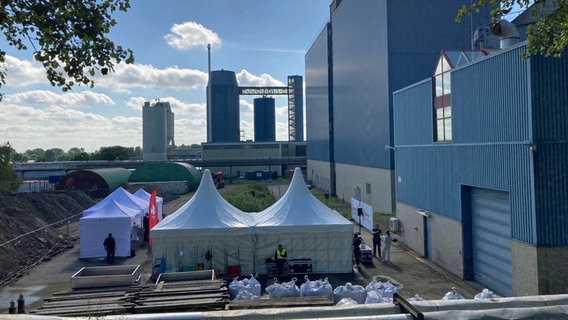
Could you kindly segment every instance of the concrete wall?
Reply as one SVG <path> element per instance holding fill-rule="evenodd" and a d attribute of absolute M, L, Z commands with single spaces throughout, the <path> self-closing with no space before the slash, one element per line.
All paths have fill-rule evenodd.
<path fill-rule="evenodd" d="M 568 293 L 568 247 L 539 247 L 536 260 L 538 264 L 538 275 L 539 289 L 538 294 L 559 294 Z M 520 263 L 525 260 L 519 260 Z M 523 279 L 518 279 L 519 282 Z M 517 279 L 514 279 L 515 283 Z"/>
<path fill-rule="evenodd" d="M 307 159 L 307 171 L 306 173 L 307 179 L 313 186 L 325 192 L 330 192 L 330 167 L 330 163 L 328 162 Z"/>
<path fill-rule="evenodd" d="M 430 260 L 458 277 L 463 278 L 464 269 L 463 254 L 462 226 L 460 222 L 445 217 L 434 213 L 430 213 L 430 217 L 427 218 L 430 225 L 431 244 L 430 248 L 431 256 Z M 401 232 L 397 236 L 400 242 L 421 255 L 425 255 L 424 240 L 425 230 L 424 217 L 416 212 L 423 209 L 417 208 L 397 201 L 397 217 L 400 221 Z"/>
<path fill-rule="evenodd" d="M 511 241 L 512 274 L 513 286 L 513 293 L 515 296 L 538 295 L 538 285 L 539 281 L 538 276 L 538 270 L 537 261 L 538 251 L 536 247 L 519 241 Z"/>
<path fill-rule="evenodd" d="M 375 212 L 391 213 L 394 212 L 394 186 L 392 185 L 394 170 L 358 166 L 338 163 L 336 166 L 336 180 L 338 181 L 336 193 L 338 198 L 344 198 L 347 202 L 354 196 L 354 188 L 358 186 L 361 191 L 361 201 L 368 204 L 372 205 Z M 370 184 L 370 192 L 367 192 L 367 184 Z"/>

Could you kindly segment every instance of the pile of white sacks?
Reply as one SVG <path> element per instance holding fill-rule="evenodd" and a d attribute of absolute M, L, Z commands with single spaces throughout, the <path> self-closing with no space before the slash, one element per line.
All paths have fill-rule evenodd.
<path fill-rule="evenodd" d="M 296 283 L 298 279 L 294 278 L 288 282 L 279 283 L 275 277 L 274 283 L 265 289 L 270 299 L 274 298 L 297 297 L 320 296 L 325 296 L 333 298 L 335 305 L 341 305 L 381 303 L 389 303 L 393 301 L 393 295 L 399 288 L 388 280 L 379 282 L 376 278 L 365 287 L 348 282 L 344 285 L 339 286 L 333 289 L 327 278 L 311 281 L 306 275 L 304 278 L 305 282 L 298 287 Z M 260 299 L 261 295 L 261 285 L 252 274 L 250 278 L 245 278 L 239 281 L 236 277 L 229 285 L 229 294 L 232 300 L 249 300 Z M 441 300 L 449 300 L 464 299 L 464 297 L 453 287 Z M 499 297 L 487 289 L 483 289 L 481 293 L 477 294 L 474 299 L 482 299 L 495 298 Z M 411 301 L 420 301 L 424 299 L 418 294 L 406 300 Z"/>

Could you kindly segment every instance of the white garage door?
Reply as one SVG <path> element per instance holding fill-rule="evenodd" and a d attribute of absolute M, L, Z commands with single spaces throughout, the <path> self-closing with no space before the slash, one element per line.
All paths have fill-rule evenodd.
<path fill-rule="evenodd" d="M 473 264 L 474 280 L 486 286 L 490 289 L 504 296 L 512 296 L 512 273 L 511 250 L 511 216 L 508 192 L 476 188 L 473 188 L 471 193 L 472 207 L 472 224 Z"/>

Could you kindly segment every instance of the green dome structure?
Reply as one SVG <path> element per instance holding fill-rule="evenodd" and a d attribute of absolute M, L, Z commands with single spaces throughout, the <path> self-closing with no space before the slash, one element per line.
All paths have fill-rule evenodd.
<path fill-rule="evenodd" d="M 192 191 L 196 190 L 199 185 L 201 179 L 202 173 L 192 165 L 186 163 L 176 162 L 159 162 L 157 163 L 151 163 L 145 164 L 139 167 L 131 174 L 128 182 L 131 183 L 165 182 L 178 181 L 187 181 L 189 190 Z"/>
<path fill-rule="evenodd" d="M 132 171 L 124 168 L 102 168 L 98 169 L 85 169 L 73 171 L 63 177 L 56 186 L 56 190 L 83 190 L 93 198 L 104 197 L 108 195 L 122 185 L 128 182 Z"/>

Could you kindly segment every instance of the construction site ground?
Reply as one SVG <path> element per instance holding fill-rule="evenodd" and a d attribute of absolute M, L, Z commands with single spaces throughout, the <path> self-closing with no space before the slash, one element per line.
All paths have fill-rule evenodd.
<path fill-rule="evenodd" d="M 466 298 L 471 299 L 484 288 L 475 283 L 464 281 L 438 267 L 410 250 L 400 243 L 394 241 L 391 251 L 391 262 L 384 263 L 375 258 L 368 264 L 363 264 L 358 268 L 354 265 L 353 272 L 344 274 L 309 274 L 310 280 L 327 278 L 334 289 L 349 282 L 356 285 L 367 286 L 375 277 L 382 280 L 389 279 L 399 287 L 398 293 L 402 296 L 408 298 L 418 294 L 426 300 L 439 300 L 454 287 Z M 26 305 L 26 311 L 37 309 L 42 303 L 42 299 L 51 297 L 55 292 L 63 292 L 71 290 L 70 283 L 71 276 L 83 267 L 106 266 L 106 259 L 79 259 L 79 240 L 56 255 L 39 263 L 26 271 L 20 276 L 0 287 L 0 314 L 7 314 L 11 301 L 16 301 L 21 293 L 24 298 Z M 140 245 L 136 250 L 136 256 L 125 258 L 117 258 L 116 264 L 123 265 L 140 265 L 142 272 L 142 282 L 147 283 L 151 282 L 152 264 L 152 258 L 148 246 Z M 166 215 L 172 213 L 188 201 L 192 195 L 188 194 L 164 203 L 163 211 Z M 73 222 L 62 228 L 78 239 L 78 222 Z M 267 286 L 273 283 L 273 278 L 260 275 L 259 279 L 264 294 Z M 370 232 L 363 228 L 362 233 L 363 240 L 368 244 L 372 243 Z M 277 278 L 279 282 L 289 281 L 291 276 Z M 358 232 L 359 228 L 354 222 L 354 232 Z M 297 285 L 303 284 L 304 279 L 298 279 Z"/>

